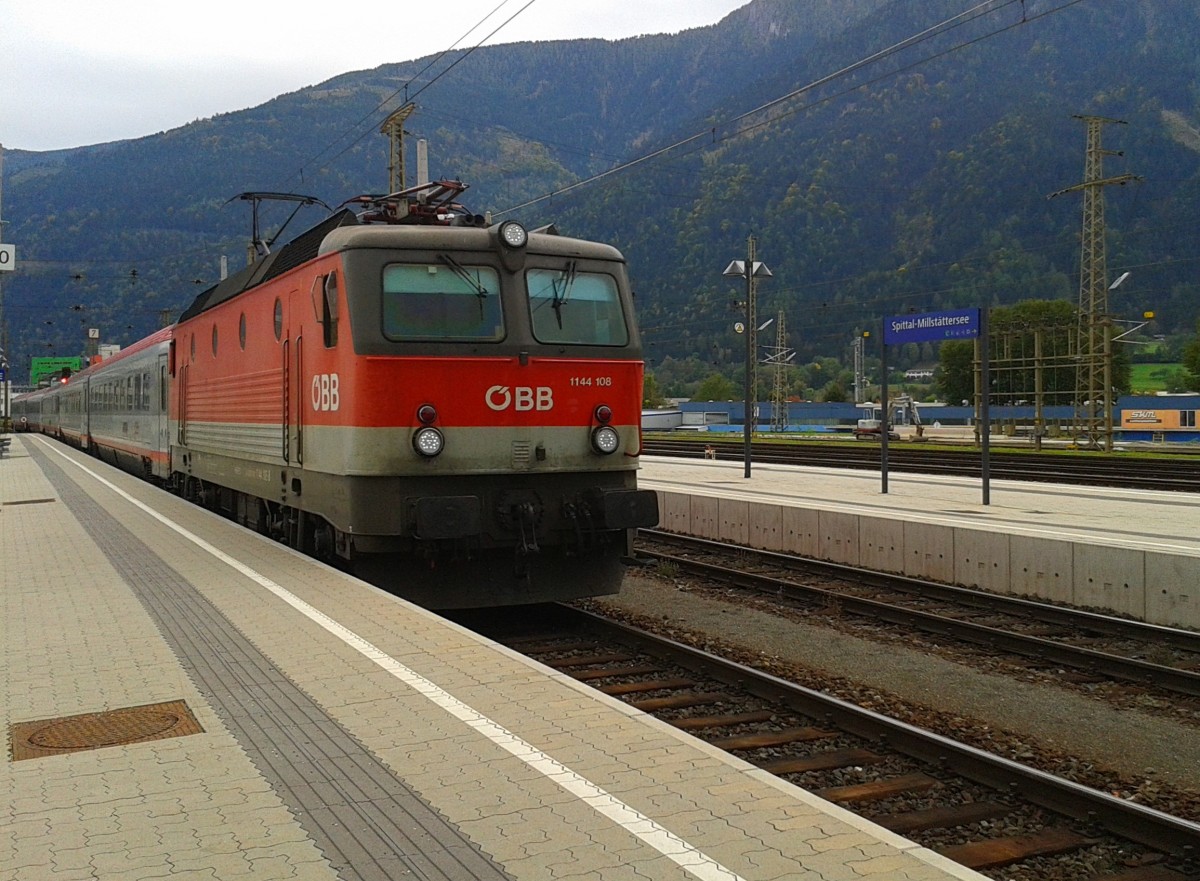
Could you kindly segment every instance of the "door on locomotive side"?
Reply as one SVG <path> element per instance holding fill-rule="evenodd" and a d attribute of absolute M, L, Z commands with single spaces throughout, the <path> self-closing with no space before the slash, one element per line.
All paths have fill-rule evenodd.
<path fill-rule="evenodd" d="M 340 425 L 342 397 L 340 359 L 338 349 L 339 335 L 343 335 L 341 326 L 342 274 L 337 263 L 328 262 L 311 278 L 305 303 L 297 303 L 296 309 L 302 309 L 305 332 L 302 348 L 303 362 L 299 364 L 300 406 L 303 412 L 301 423 L 308 445 L 308 468 L 324 471 L 346 467 L 334 465 L 330 458 L 329 430 Z"/>
<path fill-rule="evenodd" d="M 296 308 L 300 294 L 298 290 L 292 289 L 275 299 L 273 320 L 276 339 L 281 342 L 280 355 L 282 362 L 282 415 L 281 434 L 283 459 L 289 465 L 301 466 L 303 462 L 302 434 L 303 416 L 303 323 L 297 319 Z"/>

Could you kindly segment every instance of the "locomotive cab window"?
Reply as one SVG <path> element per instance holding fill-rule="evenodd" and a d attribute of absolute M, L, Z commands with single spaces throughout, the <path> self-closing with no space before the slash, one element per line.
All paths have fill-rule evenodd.
<path fill-rule="evenodd" d="M 499 341 L 505 336 L 498 273 L 490 267 L 464 266 L 452 257 L 444 256 L 438 264 L 394 264 L 386 266 L 383 273 L 383 333 L 386 338 L 396 340 L 472 340 Z"/>
<path fill-rule="evenodd" d="M 311 292 L 316 320 L 322 326 L 324 347 L 329 348 L 337 347 L 338 303 L 338 285 L 336 272 L 325 276 L 319 276 L 314 280 Z"/>
<path fill-rule="evenodd" d="M 534 338 L 543 343 L 625 346 L 629 341 L 628 330 L 615 278 L 607 274 L 578 272 L 572 261 L 561 269 L 530 269 L 525 273 Z"/>

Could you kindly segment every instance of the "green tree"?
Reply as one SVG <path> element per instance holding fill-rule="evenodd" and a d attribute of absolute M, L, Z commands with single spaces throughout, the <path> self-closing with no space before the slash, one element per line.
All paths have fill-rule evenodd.
<path fill-rule="evenodd" d="M 1196 382 L 1198 378 L 1182 367 L 1163 371 L 1162 380 L 1166 391 L 1172 393 L 1182 393 L 1191 391 L 1197 388 Z"/>
<path fill-rule="evenodd" d="M 703 380 L 692 395 L 692 400 L 703 401 L 726 401 L 741 398 L 741 395 L 730 380 L 719 374 L 713 373 Z"/>
<path fill-rule="evenodd" d="M 962 340 L 945 341 L 940 345 L 939 366 L 935 371 L 934 384 L 940 396 L 948 403 L 957 405 L 962 401 L 972 401 L 974 394 L 973 358 L 974 342 Z"/>
<path fill-rule="evenodd" d="M 820 401 L 829 403 L 848 401 L 850 397 L 846 387 L 839 380 L 835 380 L 827 385 L 820 393 Z"/>
<path fill-rule="evenodd" d="M 664 398 L 660 391 L 657 381 L 653 373 L 646 372 L 644 376 L 642 396 L 642 407 L 652 409 L 663 407 L 664 402 Z"/>
<path fill-rule="evenodd" d="M 1197 336 L 1183 347 L 1181 359 L 1183 366 L 1190 374 L 1193 388 L 1200 389 L 1200 321 L 1197 325 Z"/>
<path fill-rule="evenodd" d="M 990 313 L 989 356 L 991 367 L 991 399 L 993 404 L 1012 404 L 1019 400 L 1033 400 L 1037 387 L 1037 354 L 1040 350 L 1041 386 L 1045 404 L 1071 404 L 1076 400 L 1079 381 L 1077 360 L 1074 356 L 1078 330 L 1075 305 L 1066 300 L 1025 300 L 1008 307 L 994 307 Z M 935 386 L 948 402 L 972 401 L 974 394 L 974 341 L 947 341 L 940 346 L 940 366 L 935 373 Z M 1113 346 L 1112 377 L 1117 394 L 1128 392 L 1131 368 L 1127 347 Z"/>

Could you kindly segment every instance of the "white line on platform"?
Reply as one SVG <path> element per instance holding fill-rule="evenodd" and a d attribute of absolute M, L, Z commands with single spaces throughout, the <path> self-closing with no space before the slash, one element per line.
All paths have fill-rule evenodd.
<path fill-rule="evenodd" d="M 58 450 L 51 443 L 44 446 L 181 536 L 269 591 L 444 710 L 594 809 L 702 881 L 745 881 L 741 877 L 681 838 L 461 701 L 432 682 L 388 655 L 355 633 L 260 573 L 230 556 L 124 491 L 94 471 Z"/>

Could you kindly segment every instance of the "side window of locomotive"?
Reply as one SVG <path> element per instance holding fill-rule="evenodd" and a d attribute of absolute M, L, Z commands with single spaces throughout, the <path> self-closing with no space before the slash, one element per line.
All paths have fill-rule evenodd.
<path fill-rule="evenodd" d="M 629 344 L 629 335 L 615 277 L 606 274 L 577 272 L 573 262 L 560 269 L 530 269 L 525 273 L 533 333 L 538 342 L 547 343 L 622 346 Z"/>
<path fill-rule="evenodd" d="M 336 271 L 326 276 L 319 276 L 314 280 L 312 294 L 314 309 L 318 321 L 322 328 L 324 347 L 329 348 L 336 348 L 338 336 L 338 284 Z"/>
<path fill-rule="evenodd" d="M 383 273 L 382 314 L 384 337 L 394 340 L 471 340 L 498 341 L 504 338 L 505 332 L 500 299 L 499 276 L 493 268 L 478 266 L 465 266 L 446 256 L 441 263 L 416 265 L 394 264 L 386 266 Z"/>

